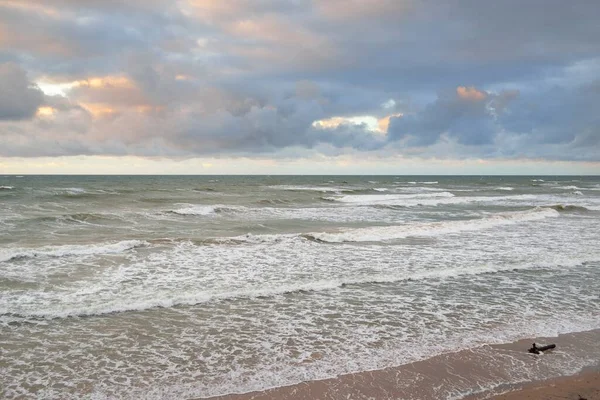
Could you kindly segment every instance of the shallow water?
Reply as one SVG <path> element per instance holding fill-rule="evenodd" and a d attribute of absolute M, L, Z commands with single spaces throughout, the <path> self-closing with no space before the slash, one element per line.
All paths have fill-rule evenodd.
<path fill-rule="evenodd" d="M 0 363 L 3 375 L 0 397 L 105 398 L 147 398 L 200 397 L 255 390 L 346 373 L 396 366 L 449 351 L 524 338 L 600 328 L 600 177 L 237 177 L 93 177 L 0 177 Z"/>

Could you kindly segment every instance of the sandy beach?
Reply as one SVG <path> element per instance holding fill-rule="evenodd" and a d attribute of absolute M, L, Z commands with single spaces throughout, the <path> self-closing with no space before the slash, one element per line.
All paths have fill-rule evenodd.
<path fill-rule="evenodd" d="M 528 339 L 506 344 L 481 346 L 473 349 L 440 355 L 429 359 L 397 367 L 374 371 L 355 373 L 324 380 L 299 383 L 295 385 L 248 393 L 214 397 L 210 400 L 267 400 L 286 399 L 301 400 L 324 399 L 388 399 L 433 400 L 442 398 L 471 400 L 494 399 L 510 400 L 523 399 L 579 399 L 579 395 L 587 400 L 600 399 L 600 373 L 597 354 L 589 354 L 600 339 L 600 330 L 585 332 L 568 334 L 550 338 Z M 557 343 L 557 349 L 540 355 L 529 354 L 527 350 L 533 341 L 537 343 Z M 563 361 L 575 355 L 582 358 L 582 369 L 564 370 Z M 315 355 L 313 362 L 317 362 L 320 355 Z"/>
<path fill-rule="evenodd" d="M 589 400 L 596 400 L 600 399 L 600 373 L 596 370 L 581 373 L 573 376 L 557 378 L 525 385 L 521 388 L 504 394 L 491 397 L 494 400 L 534 400 L 557 399 L 580 400 L 584 399 Z"/>

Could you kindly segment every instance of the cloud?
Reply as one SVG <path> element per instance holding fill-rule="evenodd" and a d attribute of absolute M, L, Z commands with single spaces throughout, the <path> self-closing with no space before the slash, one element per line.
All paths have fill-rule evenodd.
<path fill-rule="evenodd" d="M 598 108 L 600 104 L 597 77 L 600 72 L 600 25 L 596 22 L 600 3 L 584 1 L 568 4 L 558 0 L 506 1 L 497 4 L 468 0 L 450 0 L 446 2 L 375 0 L 371 2 L 306 0 L 284 2 L 273 0 L 184 0 L 173 2 L 146 0 L 0 0 L 0 94 L 0 154 L 9 156 L 74 155 L 81 154 L 158 156 L 175 157 L 214 154 L 277 156 L 297 152 L 332 154 L 350 153 L 423 155 L 429 157 L 540 157 L 548 159 L 598 160 Z"/>
<path fill-rule="evenodd" d="M 28 80 L 26 72 L 17 65 L 10 63 L 0 64 L 0 120 L 21 120 L 28 119 L 34 116 L 40 106 L 44 101 L 44 96 L 41 90 Z"/>
<path fill-rule="evenodd" d="M 426 146 L 435 143 L 443 133 L 456 139 L 459 144 L 478 145 L 488 144 L 492 142 L 497 131 L 495 124 L 489 109 L 489 104 L 487 100 L 490 95 L 483 91 L 478 90 L 472 87 L 465 87 L 459 86 L 456 90 L 440 93 L 437 100 L 418 112 L 390 118 L 388 133 L 391 140 L 398 140 L 407 139 L 406 144 L 410 146 Z"/>
<path fill-rule="evenodd" d="M 492 93 L 474 88 L 458 87 L 455 92 L 440 94 L 436 101 L 413 113 L 390 118 L 389 139 L 409 148 L 429 147 L 434 150 L 455 155 L 476 154 L 487 157 L 540 157 L 550 159 L 567 159 L 593 161 L 600 161 L 600 117 L 596 111 L 600 101 L 599 80 L 582 86 L 564 87 L 555 86 L 539 91 L 521 93 L 514 90 Z"/>

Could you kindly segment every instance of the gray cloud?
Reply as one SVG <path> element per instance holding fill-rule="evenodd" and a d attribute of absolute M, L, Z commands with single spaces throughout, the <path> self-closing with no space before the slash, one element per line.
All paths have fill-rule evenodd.
<path fill-rule="evenodd" d="M 12 61 L 10 72 L 0 72 L 0 83 L 19 95 L 0 95 L 0 151 L 1 155 L 126 154 L 174 156 L 201 154 L 273 154 L 290 148 L 323 149 L 432 155 L 447 157 L 540 157 L 553 159 L 598 160 L 599 84 L 592 81 L 600 72 L 600 25 L 596 22 L 600 3 L 586 0 L 568 4 L 560 0 L 506 1 L 495 4 L 471 0 L 429 1 L 344 1 L 306 0 L 283 2 L 274 0 L 192 1 L 75 0 L 0 2 L 0 61 Z M 374 133 L 364 124 L 344 123 L 324 129 L 313 126 L 315 120 L 366 115 L 379 119 L 391 116 L 388 135 Z M 43 96 L 27 79 L 65 82 L 97 78 L 94 84 L 79 83 L 67 92 L 67 98 Z M 53 115 L 34 117 L 41 103 L 53 108 Z"/>
<path fill-rule="evenodd" d="M 388 134 L 391 140 L 409 139 L 407 143 L 412 146 L 426 146 L 435 143 L 443 133 L 455 138 L 460 144 L 477 145 L 488 144 L 492 142 L 497 131 L 489 106 L 492 100 L 488 94 L 473 88 L 460 87 L 457 91 L 440 94 L 438 99 L 433 103 L 428 105 L 421 111 L 414 114 L 409 114 L 402 117 L 391 117 Z M 464 93 L 462 98 L 459 91 Z"/>
<path fill-rule="evenodd" d="M 15 64 L 9 63 L 0 64 L 0 120 L 21 120 L 31 118 L 36 112 L 38 108 L 44 101 L 44 96 L 41 90 L 31 83 L 28 78 L 25 71 Z"/>

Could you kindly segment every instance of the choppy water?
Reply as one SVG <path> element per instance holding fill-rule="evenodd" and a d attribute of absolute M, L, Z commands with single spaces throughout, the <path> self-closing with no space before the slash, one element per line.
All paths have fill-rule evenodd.
<path fill-rule="evenodd" d="M 221 177 L 0 177 L 0 397 L 58 398 L 162 398 L 208 396 L 259 389 L 397 365 L 480 344 L 600 328 L 600 177 Z"/>

